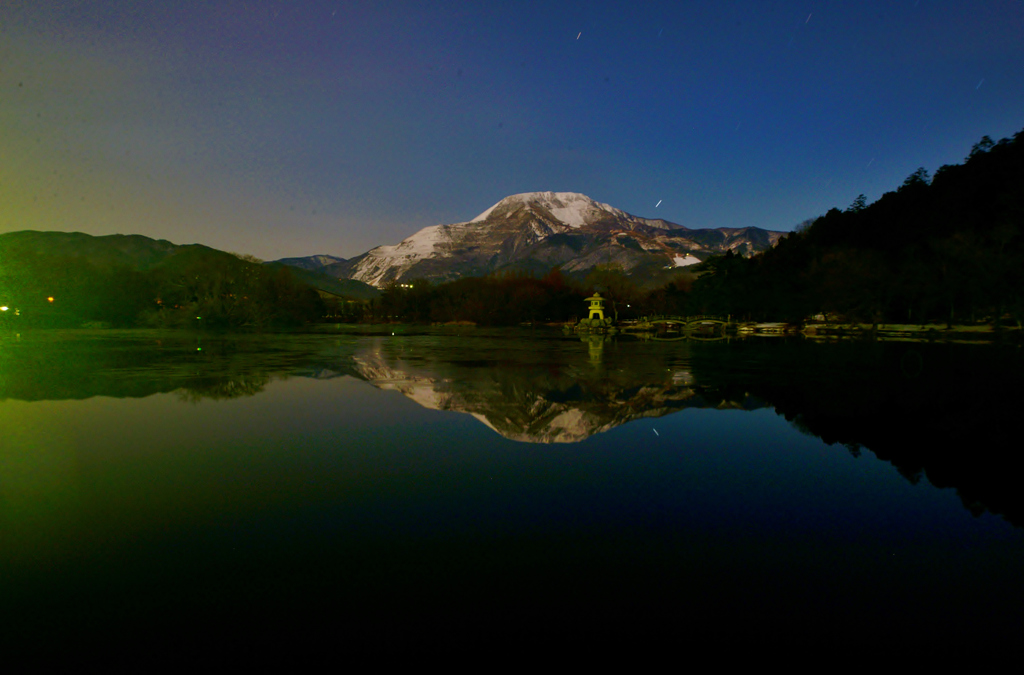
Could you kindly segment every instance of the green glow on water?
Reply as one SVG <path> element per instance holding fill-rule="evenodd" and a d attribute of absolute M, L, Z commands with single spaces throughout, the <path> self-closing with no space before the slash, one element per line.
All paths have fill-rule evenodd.
<path fill-rule="evenodd" d="M 968 513 L 954 490 L 913 483 L 866 447 L 861 457 L 812 433 L 831 410 L 819 403 L 831 380 L 815 378 L 811 397 L 796 397 L 780 374 L 758 380 L 749 375 L 767 352 L 780 364 L 787 342 L 727 344 L 604 342 L 498 336 L 439 337 L 426 331 L 390 340 L 390 328 L 375 335 L 222 335 L 193 332 L 111 331 L 0 334 L 0 595 L 19 628 L 107 626 L 215 614 L 242 624 L 298 616 L 390 608 L 389 621 L 410 607 L 497 617 L 508 607 L 555 607 L 579 620 L 616 620 L 620 610 L 683 607 L 699 621 L 753 622 L 777 616 L 814 627 L 821 616 L 852 627 L 858 610 L 872 609 L 872 626 L 957 625 L 959 618 L 1017 610 L 1024 597 L 1018 571 L 1024 536 L 997 515 Z M 865 377 L 865 392 L 837 400 L 854 385 L 833 388 L 837 407 L 863 405 L 946 368 L 941 351 L 915 347 L 921 365 L 908 374 L 890 366 L 894 381 Z M 842 362 L 862 371 L 878 346 L 797 345 L 799 357 L 849 356 L 806 367 L 839 379 Z M 833 433 L 841 442 L 889 406 L 861 409 Z M 925 412 L 936 405 L 938 384 L 928 379 Z M 906 424 L 926 444 L 919 419 Z M 911 388 L 892 401 L 916 398 Z"/>

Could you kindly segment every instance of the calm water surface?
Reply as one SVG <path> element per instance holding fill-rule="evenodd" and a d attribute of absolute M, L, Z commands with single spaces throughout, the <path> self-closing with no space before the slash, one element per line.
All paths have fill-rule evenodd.
<path fill-rule="evenodd" d="M 344 631 L 470 630 L 507 623 L 555 633 L 569 629 L 732 631 L 738 634 L 832 633 L 862 630 L 926 634 L 977 632 L 1014 636 L 1022 628 L 1024 520 L 1011 465 L 1021 357 L 1015 347 L 906 344 L 814 344 L 793 340 L 647 342 L 568 338 L 557 332 L 326 327 L 314 334 L 222 336 L 148 332 L 41 332 L 0 335 L 0 607 L 5 634 L 28 640 L 61 631 L 249 629 Z"/>

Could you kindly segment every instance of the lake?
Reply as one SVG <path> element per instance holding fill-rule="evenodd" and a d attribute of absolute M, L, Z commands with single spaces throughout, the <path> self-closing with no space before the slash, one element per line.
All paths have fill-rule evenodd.
<path fill-rule="evenodd" d="M 500 627 L 560 635 L 579 630 L 735 635 L 970 634 L 1016 637 L 1024 625 L 1024 510 L 1014 470 L 1023 358 L 1017 346 L 863 342 L 818 343 L 796 338 L 658 341 L 567 336 L 556 330 L 324 326 L 308 333 L 233 335 L 139 331 L 43 331 L 0 334 L 0 606 L 7 639 L 48 641 L 56 635 L 161 634 L 209 630 L 334 636 L 460 634 Z"/>

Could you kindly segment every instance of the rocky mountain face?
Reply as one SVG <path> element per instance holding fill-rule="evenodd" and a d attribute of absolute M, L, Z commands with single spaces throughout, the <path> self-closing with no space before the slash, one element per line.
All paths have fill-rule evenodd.
<path fill-rule="evenodd" d="M 558 265 L 568 275 L 582 275 L 599 265 L 612 265 L 637 278 L 698 263 L 708 257 L 728 251 L 748 256 L 773 246 L 784 233 L 754 228 L 691 229 L 665 220 L 640 218 L 577 193 L 536 192 L 508 196 L 470 221 L 424 228 L 396 245 L 378 247 L 352 259 L 325 266 L 320 270 L 337 277 L 355 279 L 376 286 L 417 278 L 447 281 L 466 276 L 481 276 L 498 271 L 522 271 L 543 273 Z"/>

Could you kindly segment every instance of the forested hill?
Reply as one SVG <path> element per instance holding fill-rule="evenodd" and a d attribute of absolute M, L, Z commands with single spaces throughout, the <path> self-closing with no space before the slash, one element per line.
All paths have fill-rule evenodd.
<path fill-rule="evenodd" d="M 0 307 L 0 326 L 78 327 L 84 325 L 137 326 L 260 326 L 292 324 L 321 318 L 325 306 L 314 289 L 296 279 L 287 268 L 272 268 L 201 245 L 180 246 L 138 235 L 116 235 L 96 237 L 80 233 L 22 231 L 0 235 Z"/>
<path fill-rule="evenodd" d="M 940 166 L 932 179 L 923 167 L 914 172 L 898 188 L 869 205 L 862 195 L 844 211 L 833 209 L 802 231 L 787 236 L 774 248 L 750 259 L 728 256 L 710 261 L 707 273 L 694 284 L 691 300 L 695 309 L 754 319 L 801 320 L 822 311 L 846 320 L 912 323 L 937 320 L 952 323 L 1009 318 L 1019 323 L 1024 316 L 1024 131 L 995 143 L 987 136 L 974 146 L 963 164 Z"/>

